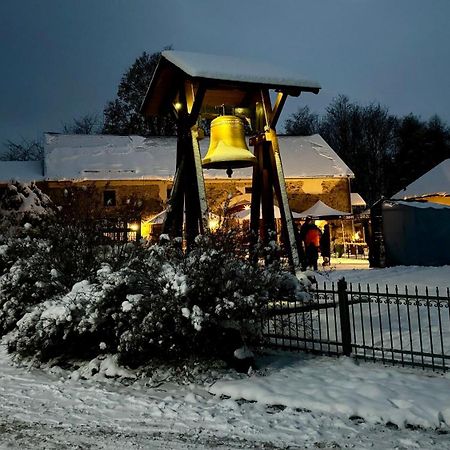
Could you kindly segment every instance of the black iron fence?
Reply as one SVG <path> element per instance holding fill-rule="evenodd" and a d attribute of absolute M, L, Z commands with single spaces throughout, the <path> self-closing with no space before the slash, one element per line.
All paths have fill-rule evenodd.
<path fill-rule="evenodd" d="M 377 284 L 374 288 L 348 285 L 343 279 L 336 284 L 325 284 L 313 291 L 311 301 L 307 303 L 297 302 L 274 302 L 269 305 L 268 318 L 264 325 L 264 333 L 270 345 L 279 348 L 333 355 L 344 355 L 387 363 L 406 365 L 445 371 L 450 370 L 450 288 L 442 292 L 437 288 L 431 292 L 428 288 L 420 290 L 416 287 L 412 292 L 405 287 L 402 291 L 397 287 L 389 289 L 386 285 L 382 290 Z"/>

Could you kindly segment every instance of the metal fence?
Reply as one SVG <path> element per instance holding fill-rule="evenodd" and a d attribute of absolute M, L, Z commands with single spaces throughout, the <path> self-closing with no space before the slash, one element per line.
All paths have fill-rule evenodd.
<path fill-rule="evenodd" d="M 377 284 L 374 288 L 348 285 L 343 279 L 336 284 L 326 284 L 314 290 L 312 299 L 309 303 L 295 302 L 274 302 L 269 305 L 268 318 L 264 324 L 264 332 L 269 344 L 273 347 L 332 355 L 344 355 L 387 363 L 415 366 L 442 371 L 450 370 L 450 290 L 441 293 L 436 287 L 432 292 L 427 288 L 421 291 L 416 287 L 412 292 L 405 287 L 402 291 L 397 287 L 389 289 L 386 285 L 382 290 Z"/>

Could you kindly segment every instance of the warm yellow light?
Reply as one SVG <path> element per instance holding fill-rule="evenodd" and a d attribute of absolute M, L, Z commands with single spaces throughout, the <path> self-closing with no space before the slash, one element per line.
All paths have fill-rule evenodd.
<path fill-rule="evenodd" d="M 183 103 L 177 102 L 174 104 L 174 108 L 178 111 L 182 109 L 182 104 Z"/>
<path fill-rule="evenodd" d="M 244 109 L 239 107 L 235 109 L 235 112 L 238 114 L 242 114 L 244 111 Z"/>
<path fill-rule="evenodd" d="M 216 231 L 219 227 L 220 222 L 219 218 L 213 218 L 215 217 L 208 219 L 208 226 L 211 232 L 212 231 Z"/>
<path fill-rule="evenodd" d="M 141 225 L 137 223 L 134 223 L 130 224 L 130 229 L 131 231 L 135 231 L 135 232 L 139 230 L 140 226 Z"/>

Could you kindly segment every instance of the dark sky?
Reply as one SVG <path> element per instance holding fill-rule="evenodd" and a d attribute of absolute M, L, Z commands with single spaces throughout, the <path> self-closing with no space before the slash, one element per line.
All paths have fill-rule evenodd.
<path fill-rule="evenodd" d="M 353 100 L 363 103 L 376 101 L 388 106 L 391 112 L 400 115 L 412 112 L 427 120 L 435 112 L 450 124 L 450 0 L 226 0 L 0 0 L 0 87 L 0 145 L 8 139 L 39 138 L 44 131 L 61 131 L 62 124 L 87 113 L 101 114 L 106 102 L 114 97 L 121 75 L 143 51 L 155 52 L 170 44 L 177 50 L 181 50 L 264 59 L 282 65 L 322 84 L 323 88 L 319 95 L 305 94 L 298 98 L 288 100 L 284 116 L 305 104 L 320 113 L 336 94 L 345 93 Z"/>

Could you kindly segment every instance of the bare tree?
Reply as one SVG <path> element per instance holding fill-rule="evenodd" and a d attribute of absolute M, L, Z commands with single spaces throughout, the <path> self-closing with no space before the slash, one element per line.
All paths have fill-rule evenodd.
<path fill-rule="evenodd" d="M 85 134 L 83 135 L 97 134 L 101 132 L 102 124 L 100 119 L 97 114 L 87 114 L 73 120 L 73 123 L 65 124 L 63 126 L 63 132 L 67 134 Z"/>
<path fill-rule="evenodd" d="M 296 113 L 291 114 L 285 123 L 285 130 L 286 134 L 290 135 L 303 136 L 308 136 L 319 132 L 319 123 L 320 125 L 319 114 L 311 112 L 308 106 L 305 106 L 298 109 Z"/>
<path fill-rule="evenodd" d="M 22 138 L 22 142 L 16 142 L 9 140 L 5 143 L 6 148 L 6 152 L 0 155 L 0 160 L 7 161 L 17 161 L 38 160 L 42 160 L 44 153 L 44 148 L 42 142 L 35 140 L 29 140 Z"/>

